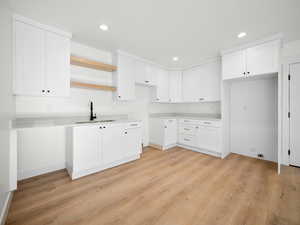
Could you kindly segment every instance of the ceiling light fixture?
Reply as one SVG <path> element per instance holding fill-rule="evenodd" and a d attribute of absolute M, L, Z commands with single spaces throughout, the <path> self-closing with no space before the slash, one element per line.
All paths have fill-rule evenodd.
<path fill-rule="evenodd" d="M 175 56 L 171 59 L 174 61 L 178 61 L 180 59 L 176 56 Z"/>
<path fill-rule="evenodd" d="M 246 36 L 247 34 L 244 32 L 242 32 L 237 35 L 238 38 L 242 38 Z"/>
<path fill-rule="evenodd" d="M 108 25 L 104 24 L 102 24 L 98 27 L 103 31 L 107 31 L 109 29 Z"/>

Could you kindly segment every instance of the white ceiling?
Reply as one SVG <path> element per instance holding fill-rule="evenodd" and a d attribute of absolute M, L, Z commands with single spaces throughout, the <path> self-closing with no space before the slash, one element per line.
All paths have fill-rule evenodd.
<path fill-rule="evenodd" d="M 300 39 L 300 0 L 11 0 L 11 7 L 15 12 L 46 24 L 52 25 L 73 33 L 74 40 L 100 49 L 112 51 L 120 49 L 169 67 L 184 67 L 197 64 L 203 59 L 216 56 L 221 49 L 233 47 L 242 43 L 251 41 L 281 32 L 285 35 L 287 41 Z M 103 23 L 110 25 L 109 32 L 100 31 L 97 27 Z M 247 32 L 248 36 L 241 40 L 236 37 L 241 30 Z M 171 61 L 173 56 L 177 56 L 181 59 L 177 62 Z"/>

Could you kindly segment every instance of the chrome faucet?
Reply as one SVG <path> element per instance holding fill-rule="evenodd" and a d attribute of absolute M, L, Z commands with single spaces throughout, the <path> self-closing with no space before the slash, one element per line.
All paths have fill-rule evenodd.
<path fill-rule="evenodd" d="M 90 105 L 90 121 L 92 121 L 97 118 L 96 113 L 94 115 L 93 110 L 93 103 L 91 100 Z"/>

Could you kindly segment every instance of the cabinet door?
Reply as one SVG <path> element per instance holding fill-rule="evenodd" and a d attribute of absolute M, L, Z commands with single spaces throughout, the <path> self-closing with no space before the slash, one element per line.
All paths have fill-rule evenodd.
<path fill-rule="evenodd" d="M 117 91 L 117 99 L 120 100 L 134 100 L 135 98 L 135 78 L 134 63 L 135 63 L 133 59 L 127 56 L 123 56 L 122 54 L 118 55 L 118 70 L 115 72 L 117 77 L 116 76 L 117 82 L 116 81 Z"/>
<path fill-rule="evenodd" d="M 148 79 L 149 68 L 145 62 L 140 61 L 136 60 L 135 63 L 135 82 L 141 84 L 148 84 L 150 81 Z"/>
<path fill-rule="evenodd" d="M 45 70 L 46 76 L 45 74 L 46 88 L 47 96 L 68 96 L 70 88 L 70 41 L 68 38 L 49 32 L 45 32 L 46 47 L 45 58 Z"/>
<path fill-rule="evenodd" d="M 244 50 L 241 51 L 239 51 L 223 55 L 222 58 L 222 70 L 223 80 L 230 79 L 238 78 L 246 76 L 243 74 L 246 72 L 245 55 L 246 55 Z"/>
<path fill-rule="evenodd" d="M 246 51 L 247 67 L 247 75 L 260 75 L 274 73 L 278 72 L 279 58 L 279 52 L 280 42 L 278 41 L 274 41 L 272 42 L 271 42 L 260 45 L 250 48 L 249 47 Z"/>
<path fill-rule="evenodd" d="M 106 164 L 112 163 L 120 160 L 125 157 L 123 156 L 125 155 L 124 150 L 124 127 L 122 126 L 113 126 L 109 127 L 103 128 L 103 140 L 102 138 L 103 144 L 103 163 Z"/>
<path fill-rule="evenodd" d="M 15 24 L 15 83 L 14 81 L 15 89 L 15 94 L 26 95 L 40 95 L 44 94 L 44 89 L 45 61 L 44 63 L 45 48 L 44 37 L 45 33 L 41 30 L 30 25 L 25 24 L 21 22 L 16 21 Z"/>
<path fill-rule="evenodd" d="M 220 152 L 220 140 L 221 142 L 220 135 L 220 128 L 209 127 L 203 126 L 199 126 L 197 129 L 197 147 L 199 148 L 217 152 Z"/>
<path fill-rule="evenodd" d="M 182 72 L 180 71 L 169 71 L 169 101 L 172 102 L 181 102 L 182 100 Z"/>
<path fill-rule="evenodd" d="M 185 102 L 198 102 L 199 100 L 199 94 L 200 76 L 200 69 L 193 69 L 191 70 L 187 70 L 183 72 L 182 79 L 183 100 Z"/>
<path fill-rule="evenodd" d="M 153 96 L 154 99 L 153 100 L 157 102 L 165 102 L 169 101 L 169 77 L 168 72 L 162 69 L 157 69 L 157 85 L 154 89 L 155 92 Z"/>
<path fill-rule="evenodd" d="M 220 101 L 221 78 L 221 66 L 219 61 L 209 63 L 201 66 L 199 72 L 199 79 L 200 79 L 198 88 L 199 98 L 198 97 L 199 102 L 206 101 Z"/>
<path fill-rule="evenodd" d="M 101 147 L 101 134 L 100 130 L 98 126 L 82 126 L 73 128 L 73 158 L 74 162 L 73 167 L 75 171 L 79 171 L 94 168 L 100 165 L 101 163 L 102 148 Z"/>
<path fill-rule="evenodd" d="M 177 123 L 176 119 L 170 119 L 165 121 L 165 134 L 164 145 L 166 146 L 170 145 L 178 143 L 177 142 Z"/>
<path fill-rule="evenodd" d="M 123 146 L 124 156 L 127 157 L 134 156 L 140 154 L 142 151 L 142 132 L 141 128 L 126 128 L 128 129 L 124 130 L 124 142 L 122 146 Z"/>

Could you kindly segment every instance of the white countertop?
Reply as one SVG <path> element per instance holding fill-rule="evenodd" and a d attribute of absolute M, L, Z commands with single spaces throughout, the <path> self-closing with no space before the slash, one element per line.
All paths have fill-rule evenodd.
<path fill-rule="evenodd" d="M 221 115 L 209 114 L 174 114 L 176 113 L 172 114 L 168 113 L 164 114 L 163 113 L 160 113 L 156 114 L 150 114 L 150 118 L 170 119 L 182 119 L 199 120 L 217 121 L 221 121 L 222 120 L 220 116 Z"/>
<path fill-rule="evenodd" d="M 142 122 L 139 120 L 132 120 L 124 118 L 117 118 L 109 117 L 105 116 L 107 117 L 101 117 L 97 119 L 95 119 L 95 122 L 89 123 L 89 118 L 85 117 L 62 117 L 34 118 L 19 118 L 12 121 L 12 125 L 11 128 L 14 129 L 41 128 L 46 127 L 64 127 L 85 126 L 90 126 L 102 124 L 118 124 L 136 122 Z M 113 120 L 115 121 L 107 122 L 101 122 L 101 120 Z M 77 123 L 80 122 L 84 122 L 86 121 L 88 123 Z"/>

